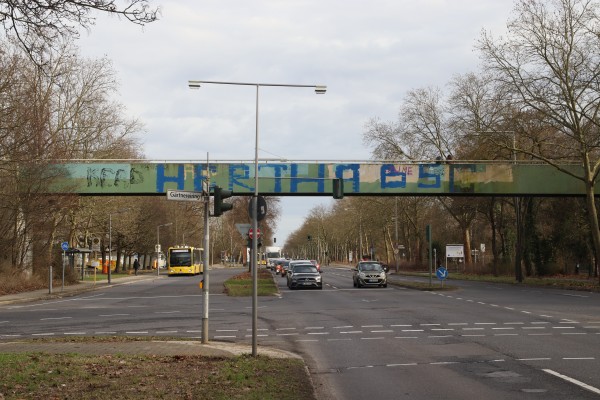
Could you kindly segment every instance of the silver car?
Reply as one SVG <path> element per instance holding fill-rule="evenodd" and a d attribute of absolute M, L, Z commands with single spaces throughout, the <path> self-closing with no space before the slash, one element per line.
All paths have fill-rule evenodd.
<path fill-rule="evenodd" d="M 353 271 L 353 283 L 354 287 L 372 286 L 387 287 L 387 277 L 385 269 L 379 262 L 371 261 L 361 261 Z"/>
<path fill-rule="evenodd" d="M 293 264 L 288 271 L 287 276 L 287 285 L 289 289 L 304 288 L 313 288 L 322 289 L 322 279 L 321 274 L 314 265 L 310 263 L 304 264 Z"/>

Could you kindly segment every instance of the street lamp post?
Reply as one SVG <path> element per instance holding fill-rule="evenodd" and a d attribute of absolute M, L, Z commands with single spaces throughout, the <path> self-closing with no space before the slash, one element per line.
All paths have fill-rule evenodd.
<path fill-rule="evenodd" d="M 259 87 L 278 87 L 301 88 L 314 88 L 316 94 L 322 94 L 326 93 L 326 86 L 322 85 L 275 84 L 267 83 L 251 83 L 239 82 L 211 81 L 191 80 L 187 82 L 190 89 L 199 89 L 202 84 L 234 85 L 241 86 L 253 86 L 256 90 L 256 96 L 255 103 L 256 107 L 255 114 L 255 141 L 254 164 L 254 191 L 252 199 L 252 230 L 253 234 L 252 243 L 252 261 L 251 259 L 253 293 L 252 298 L 252 355 L 257 357 L 257 283 L 258 279 L 257 266 L 258 242 L 258 221 L 259 169 L 258 165 L 259 123 Z"/>
<path fill-rule="evenodd" d="M 111 213 L 109 213 L 109 249 L 108 270 L 108 279 L 107 277 L 108 284 L 111 284 L 111 266 L 112 244 L 112 214 L 118 214 L 130 210 L 130 208 L 124 208 Z"/>
<path fill-rule="evenodd" d="M 173 224 L 174 223 L 165 223 L 167 224 L 162 224 L 157 226 L 157 237 L 156 256 L 156 262 L 157 276 L 161 275 L 160 274 L 159 263 L 160 250 L 159 252 L 160 243 L 160 239 L 159 232 L 160 227 L 169 226 Z"/>

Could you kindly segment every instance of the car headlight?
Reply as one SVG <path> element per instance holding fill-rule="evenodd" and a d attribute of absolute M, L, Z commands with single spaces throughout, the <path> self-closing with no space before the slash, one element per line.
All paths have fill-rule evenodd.
<path fill-rule="evenodd" d="M 317 276 L 316 278 L 316 282 L 321 282 L 322 277 L 321 276 Z"/>
<path fill-rule="evenodd" d="M 366 276 L 364 272 L 360 272 L 359 275 L 360 278 L 365 278 Z"/>

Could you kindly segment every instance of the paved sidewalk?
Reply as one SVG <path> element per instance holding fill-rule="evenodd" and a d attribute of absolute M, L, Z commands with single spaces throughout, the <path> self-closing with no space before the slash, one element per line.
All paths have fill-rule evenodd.
<path fill-rule="evenodd" d="M 144 354 L 167 355 L 200 355 L 208 357 L 233 357 L 245 354 L 252 354 L 252 347 L 248 345 L 232 343 L 211 341 L 203 345 L 201 341 L 157 340 L 124 341 L 122 342 L 96 340 L 75 341 L 71 342 L 44 340 L 40 339 L 29 341 L 2 338 L 0 334 L 0 353 L 40 352 L 51 353 L 109 354 Z M 46 289 L 0 296 L 0 307 L 11 304 L 43 300 L 49 300 L 72 296 L 84 292 L 104 289 L 119 285 L 131 284 L 137 281 L 146 280 L 163 279 L 168 278 L 166 274 L 158 276 L 154 273 L 142 273 L 142 274 L 112 279 L 110 286 L 105 278 L 94 283 L 86 281 L 63 287 L 59 285 L 53 287 L 52 294 Z M 302 358 L 297 355 L 286 351 L 268 347 L 259 346 L 257 350 L 258 354 L 276 358 Z"/>
<path fill-rule="evenodd" d="M 134 281 L 152 279 L 161 279 L 166 278 L 166 274 L 158 276 L 154 273 L 143 273 L 143 274 L 120 277 L 116 279 L 111 279 L 110 285 L 105 277 L 94 282 L 92 281 L 81 281 L 75 284 L 62 286 L 60 279 L 53 282 L 52 293 L 48 288 L 14 294 L 4 295 L 0 296 L 0 306 L 10 304 L 40 300 L 47 300 L 72 296 L 80 293 L 109 287 L 119 285 L 128 284 Z"/>

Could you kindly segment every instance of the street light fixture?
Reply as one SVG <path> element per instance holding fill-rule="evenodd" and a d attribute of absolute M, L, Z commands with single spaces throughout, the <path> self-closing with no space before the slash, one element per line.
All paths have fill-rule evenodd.
<path fill-rule="evenodd" d="M 157 276 L 161 275 L 160 274 L 159 262 L 160 250 L 160 240 L 159 231 L 160 227 L 163 227 L 173 225 L 173 223 L 165 223 L 167 224 L 162 224 L 157 226 L 157 237 L 156 256 L 156 262 Z"/>
<path fill-rule="evenodd" d="M 259 87 L 278 87 L 301 88 L 314 88 L 316 94 L 325 94 L 327 89 L 326 85 L 310 85 L 288 84 L 255 83 L 216 81 L 191 80 L 187 82 L 190 89 L 199 89 L 202 84 L 234 85 L 237 86 L 253 86 L 256 90 L 256 98 L 255 102 L 256 106 L 255 117 L 255 139 L 254 170 L 255 186 L 252 201 L 252 232 L 254 232 L 252 240 L 252 258 L 251 262 L 253 287 L 252 306 L 252 355 L 257 356 L 257 283 L 258 279 L 257 266 L 258 240 L 258 199 L 259 191 L 258 187 L 259 183 L 258 151 L 259 139 Z"/>
<path fill-rule="evenodd" d="M 122 213 L 130 210 L 130 208 L 124 208 L 111 213 L 109 213 L 109 249 L 108 270 L 108 283 L 110 286 L 111 282 L 111 266 L 112 244 L 112 215 Z"/>

